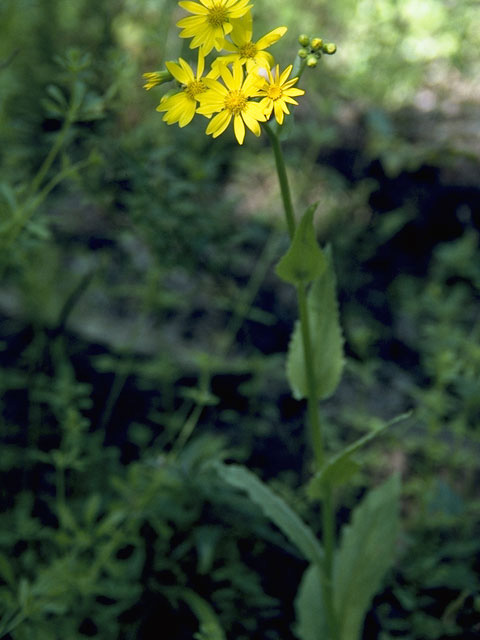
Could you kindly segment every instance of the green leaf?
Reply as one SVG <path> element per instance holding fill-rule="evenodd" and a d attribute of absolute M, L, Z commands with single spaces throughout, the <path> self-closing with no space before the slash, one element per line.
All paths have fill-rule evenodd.
<path fill-rule="evenodd" d="M 0 552 L 0 578 L 5 582 L 11 586 L 14 586 L 16 582 L 15 572 L 11 563 L 7 556 Z"/>
<path fill-rule="evenodd" d="M 76 531 L 78 528 L 74 515 L 71 509 L 65 504 L 59 503 L 57 513 L 61 528 L 66 529 L 72 531 Z"/>
<path fill-rule="evenodd" d="M 311 565 L 304 573 L 297 594 L 295 602 L 296 618 L 297 620 L 295 632 L 297 636 L 301 640 L 315 640 L 326 639 L 328 636 L 328 625 L 323 601 L 321 576 L 318 567 L 314 565 Z"/>
<path fill-rule="evenodd" d="M 27 611 L 29 607 L 31 598 L 31 586 L 28 580 L 22 577 L 20 580 L 18 588 L 18 601 L 20 606 L 22 610 Z"/>
<path fill-rule="evenodd" d="M 310 497 L 316 499 L 322 497 L 326 486 L 339 486 L 347 482 L 354 473 L 359 469 L 359 465 L 352 457 L 358 450 L 380 435 L 390 427 L 397 423 L 410 417 L 412 413 L 411 411 L 400 415 L 385 423 L 380 427 L 373 430 L 346 447 L 341 451 L 330 458 L 315 475 L 308 484 L 307 488 L 307 492 Z"/>
<path fill-rule="evenodd" d="M 68 105 L 65 96 L 58 86 L 52 84 L 47 86 L 46 91 L 55 102 L 59 104 L 65 111 Z"/>
<path fill-rule="evenodd" d="M 339 383 L 344 366 L 343 339 L 339 318 L 334 269 L 330 250 L 326 249 L 325 253 L 327 265 L 321 276 L 314 281 L 308 296 L 308 312 L 313 353 L 314 357 L 315 378 L 318 399 L 324 399 L 332 395 Z M 306 398 L 308 389 L 304 363 L 303 347 L 300 323 L 297 321 L 290 343 L 287 358 L 287 375 L 293 395 L 297 399 Z"/>
<path fill-rule="evenodd" d="M 199 633 L 194 636 L 197 640 L 226 640 L 226 637 L 215 612 L 211 606 L 202 598 L 194 592 L 188 589 L 181 589 L 177 595 L 187 603 L 198 619 L 200 624 Z"/>
<path fill-rule="evenodd" d="M 218 543 L 222 536 L 223 532 L 221 527 L 210 525 L 196 527 L 193 533 L 198 560 L 197 561 L 197 573 L 206 575 L 211 572 L 215 562 Z"/>
<path fill-rule="evenodd" d="M 7 205 L 11 213 L 15 212 L 18 206 L 15 192 L 8 183 L 2 182 L 0 185 L 0 202 L 3 200 Z"/>
<path fill-rule="evenodd" d="M 93 526 L 98 517 L 100 515 L 102 499 L 99 493 L 95 493 L 90 495 L 86 502 L 84 506 L 84 518 L 85 524 L 89 527 Z"/>
<path fill-rule="evenodd" d="M 252 501 L 260 507 L 265 515 L 270 519 L 299 550 L 307 560 L 319 566 L 323 566 L 324 560 L 324 552 L 311 528 L 305 524 L 302 520 L 282 498 L 277 495 L 264 483 L 246 468 L 238 465 L 226 465 L 216 462 L 213 466 L 222 479 L 232 486 L 246 492 Z"/>
<path fill-rule="evenodd" d="M 334 456 L 331 460 L 327 462 L 308 484 L 307 489 L 308 496 L 313 500 L 322 500 L 328 487 L 337 487 L 347 483 L 360 469 L 360 464 L 349 456 L 339 457 Z"/>
<path fill-rule="evenodd" d="M 296 230 L 290 247 L 285 255 L 281 258 L 276 267 L 276 274 L 285 281 L 290 283 L 296 286 L 302 284 L 308 284 L 320 276 L 326 268 L 326 259 L 324 254 L 317 242 L 313 222 L 313 216 L 318 203 L 316 203 L 307 208 Z"/>
<path fill-rule="evenodd" d="M 335 559 L 334 570 L 334 601 L 339 627 L 339 640 L 359 640 L 362 630 L 363 622 L 373 597 L 380 587 L 384 576 L 395 560 L 395 542 L 398 529 L 400 485 L 399 475 L 394 474 L 381 486 L 369 492 L 353 513 L 351 523 L 343 528 L 340 547 Z"/>

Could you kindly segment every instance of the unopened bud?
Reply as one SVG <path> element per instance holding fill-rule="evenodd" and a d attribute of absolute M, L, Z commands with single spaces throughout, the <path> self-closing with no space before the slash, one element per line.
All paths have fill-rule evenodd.
<path fill-rule="evenodd" d="M 143 85 L 146 90 L 150 90 L 152 88 L 156 86 L 172 80 L 173 78 L 169 71 L 165 70 L 161 71 L 144 73 L 143 77 L 146 81 L 144 85 Z"/>
<path fill-rule="evenodd" d="M 308 35 L 304 34 L 303 34 L 299 36 L 298 40 L 299 44 L 303 47 L 305 47 L 309 46 L 310 42 L 310 39 Z"/>
<path fill-rule="evenodd" d="M 310 44 L 313 51 L 316 51 L 322 48 L 323 42 L 323 40 L 322 39 L 317 37 L 312 39 Z"/>
<path fill-rule="evenodd" d="M 304 48 L 303 48 L 299 50 L 297 54 L 300 58 L 306 58 L 308 54 L 308 50 Z"/>
<path fill-rule="evenodd" d="M 325 43 L 322 48 L 323 52 L 329 55 L 333 55 L 336 51 L 337 49 L 336 45 L 333 43 Z"/>
<path fill-rule="evenodd" d="M 318 59 L 316 55 L 312 54 L 311 54 L 307 57 L 306 61 L 306 65 L 311 68 L 313 68 L 317 66 Z"/>

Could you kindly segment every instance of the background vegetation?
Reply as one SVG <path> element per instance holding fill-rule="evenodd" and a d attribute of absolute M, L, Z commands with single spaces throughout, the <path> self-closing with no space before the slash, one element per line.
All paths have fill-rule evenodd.
<path fill-rule="evenodd" d="M 164 124 L 155 109 L 162 90 L 143 91 L 141 74 L 189 51 L 177 37 L 180 12 L 174 0 L 114 0 L 110 1 L 4 0 L 0 1 L 0 301 L 2 422 L 0 436 L 0 638 L 19 640 L 158 638 L 158 630 L 169 628 L 171 639 L 215 638 L 217 619 L 230 639 L 287 640 L 295 638 L 294 596 L 305 564 L 244 496 L 223 485 L 208 465 L 215 460 L 242 460 L 290 501 L 307 476 L 309 448 L 302 435 L 304 406 L 290 398 L 283 371 L 284 355 L 295 314 L 293 298 L 271 269 L 287 244 L 268 139 L 250 137 L 241 149 L 230 134 L 213 141 L 205 135 L 203 118 L 182 130 Z M 379 422 L 413 407 L 415 413 L 362 453 L 366 465 L 340 499 L 352 508 L 367 488 L 398 469 L 403 477 L 403 537 L 398 541 L 397 560 L 366 621 L 366 640 L 480 638 L 479 428 L 480 326 L 479 317 L 480 117 L 478 4 L 474 1 L 316 0 L 256 0 L 257 36 L 281 24 L 290 28 L 275 52 L 283 66 L 294 58 L 299 33 L 319 35 L 337 43 L 339 52 L 302 77 L 304 95 L 287 148 L 295 196 L 301 207 L 320 199 L 319 234 L 333 244 L 348 359 L 346 376 L 324 413 L 330 441 L 347 443 Z M 295 507 L 318 526 L 318 514 L 304 489 Z M 346 507 L 338 522 L 349 520 Z"/>

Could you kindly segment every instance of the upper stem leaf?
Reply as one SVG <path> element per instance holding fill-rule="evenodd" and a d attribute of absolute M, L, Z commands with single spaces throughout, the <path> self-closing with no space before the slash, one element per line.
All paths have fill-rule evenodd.
<path fill-rule="evenodd" d="M 276 267 L 276 272 L 279 277 L 288 282 L 296 286 L 309 283 L 321 276 L 326 267 L 326 258 L 316 239 L 315 231 L 313 223 L 313 216 L 318 203 L 315 203 L 308 207 L 296 229 L 291 245 L 285 255 L 281 258 Z"/>
<path fill-rule="evenodd" d="M 343 342 L 343 337 L 340 325 L 335 283 L 335 277 L 330 251 L 322 252 L 326 265 L 320 276 L 315 279 L 308 294 L 308 315 L 311 337 L 311 347 L 313 352 L 316 392 L 316 397 L 321 400 L 326 398 L 333 394 L 340 380 L 344 365 Z M 287 374 L 291 390 L 296 399 L 301 399 L 308 396 L 308 380 L 305 366 L 300 323 L 297 322 L 290 343 L 287 358 Z"/>

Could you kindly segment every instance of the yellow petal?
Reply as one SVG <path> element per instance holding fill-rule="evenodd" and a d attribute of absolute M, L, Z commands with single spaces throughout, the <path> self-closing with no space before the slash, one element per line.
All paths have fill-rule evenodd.
<path fill-rule="evenodd" d="M 197 67 L 197 71 L 196 76 L 197 80 L 200 79 L 204 71 L 205 65 L 205 58 L 204 53 L 203 53 L 201 48 L 200 47 L 198 52 Z"/>
<path fill-rule="evenodd" d="M 242 117 L 246 125 L 257 137 L 260 136 L 261 132 L 261 128 L 258 121 L 251 116 L 248 112 L 244 111 L 242 114 Z"/>
<path fill-rule="evenodd" d="M 156 109 L 156 110 L 160 112 L 167 111 L 175 108 L 179 104 L 181 104 L 185 96 L 184 92 L 183 91 L 167 97 L 163 97 L 160 102 Z"/>
<path fill-rule="evenodd" d="M 233 75 L 232 74 L 229 69 L 225 66 L 222 66 L 224 67 L 220 70 L 220 74 L 228 90 L 233 91 L 239 89 L 235 84 Z"/>
<path fill-rule="evenodd" d="M 234 118 L 234 129 L 235 135 L 239 144 L 242 145 L 244 140 L 245 134 L 245 128 L 244 123 L 241 116 L 237 114 Z"/>
<path fill-rule="evenodd" d="M 230 111 L 224 110 L 215 116 L 209 123 L 206 130 L 206 134 L 212 134 L 214 138 L 218 137 L 222 133 L 224 132 L 230 122 L 232 115 Z"/>
<path fill-rule="evenodd" d="M 245 107 L 244 113 L 248 113 L 250 115 L 255 119 L 262 122 L 266 120 L 263 109 L 260 103 L 249 101 Z"/>
<path fill-rule="evenodd" d="M 280 125 L 283 124 L 284 117 L 284 113 L 281 106 L 280 101 L 276 101 L 274 104 L 274 109 L 275 117 L 277 121 Z"/>
<path fill-rule="evenodd" d="M 205 17 L 201 16 L 189 16 L 184 18 L 183 18 L 176 23 L 176 26 L 183 28 L 185 32 L 198 29 L 201 25 L 205 24 Z M 180 35 L 181 37 L 185 37 L 181 34 Z"/>
<path fill-rule="evenodd" d="M 232 20 L 232 27 L 231 37 L 233 42 L 238 46 L 251 41 L 253 32 L 252 27 L 252 15 L 250 10 L 245 15 L 240 18 Z"/>
<path fill-rule="evenodd" d="M 195 115 L 196 109 L 195 101 L 189 100 L 188 104 L 185 104 L 185 107 L 178 121 L 179 127 L 183 127 L 190 123 Z"/>
<path fill-rule="evenodd" d="M 200 3 L 187 0 L 183 0 L 178 2 L 179 6 L 187 11 L 191 13 L 198 14 L 208 15 L 208 9 Z"/>
<path fill-rule="evenodd" d="M 243 71 L 241 63 L 239 61 L 235 61 L 233 64 L 233 77 L 235 89 L 239 89 L 242 85 L 243 81 Z"/>
<path fill-rule="evenodd" d="M 175 79 L 182 84 L 186 84 L 191 81 L 191 79 L 186 71 L 180 65 L 176 63 L 171 61 L 166 61 L 165 65 L 168 70 Z"/>
<path fill-rule="evenodd" d="M 258 103 L 262 110 L 267 120 L 268 119 L 269 119 L 271 115 L 273 108 L 273 101 L 270 99 L 266 97 L 267 98 L 264 98 Z"/>
<path fill-rule="evenodd" d="M 282 84 L 285 82 L 290 74 L 293 67 L 293 65 L 289 65 L 282 73 L 279 80 L 279 83 Z"/>
<path fill-rule="evenodd" d="M 265 35 L 257 41 L 256 45 L 258 49 L 264 49 L 269 47 L 276 42 L 286 33 L 288 27 L 278 27 Z"/>

